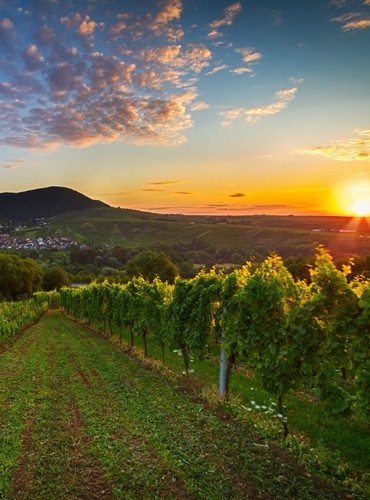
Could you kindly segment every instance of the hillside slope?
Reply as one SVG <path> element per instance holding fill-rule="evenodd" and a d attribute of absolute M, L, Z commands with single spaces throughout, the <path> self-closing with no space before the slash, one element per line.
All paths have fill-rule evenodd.
<path fill-rule="evenodd" d="M 62 214 L 71 211 L 97 207 L 105 207 L 109 206 L 99 200 L 93 200 L 86 196 L 70 188 L 53 186 L 53 187 L 42 188 L 16 193 L 0 193 L 0 219 L 7 219 L 12 221 L 21 223 L 38 218 L 46 218 Z"/>

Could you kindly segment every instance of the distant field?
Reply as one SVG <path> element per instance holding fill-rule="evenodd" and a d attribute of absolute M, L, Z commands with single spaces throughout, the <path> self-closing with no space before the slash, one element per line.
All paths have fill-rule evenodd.
<path fill-rule="evenodd" d="M 153 370 L 148 369 L 100 336 L 66 319 L 57 311 L 43 317 L 39 323 L 31 328 L 9 349 L 0 356 L 0 499 L 44 498 L 213 499 L 211 500 L 258 498 L 284 499 L 288 498 L 323 499 L 345 498 L 329 484 L 308 474 L 291 456 L 276 445 L 270 445 L 252 429 L 224 414 L 215 411 L 198 399 L 191 399 L 188 394 Z"/>
<path fill-rule="evenodd" d="M 68 213 L 50 220 L 49 225 L 39 228 L 30 228 L 22 233 L 34 236 L 69 236 L 80 243 L 85 242 L 97 244 L 122 245 L 126 247 L 134 247 L 149 246 L 159 242 L 170 245 L 174 243 L 189 243 L 194 240 L 202 241 L 217 248 L 249 249 L 264 254 L 275 250 L 283 256 L 296 255 L 312 255 L 317 244 L 322 243 L 335 254 L 370 254 L 370 230 L 368 225 L 347 217 L 279 216 L 211 217 L 202 216 L 162 215 L 123 209 L 107 208 L 99 208 Z"/>

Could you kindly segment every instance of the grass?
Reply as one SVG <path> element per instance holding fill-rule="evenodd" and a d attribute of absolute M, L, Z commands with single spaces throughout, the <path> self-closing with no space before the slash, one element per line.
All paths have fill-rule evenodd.
<path fill-rule="evenodd" d="M 243 499 L 247 498 L 302 499 L 341 499 L 340 489 L 311 475 L 289 454 L 257 432 L 252 422 L 238 422 L 221 409 L 208 404 L 193 392 L 192 396 L 184 389 L 188 379 L 174 376 L 169 378 L 158 370 L 147 366 L 98 334 L 68 320 L 60 312 L 50 312 L 21 336 L 19 340 L 0 356 L 0 499 L 48 498 L 203 499 Z"/>
<path fill-rule="evenodd" d="M 261 383 L 240 364 L 232 374 L 230 385 L 231 401 L 223 404 L 223 408 L 245 424 L 253 428 L 267 439 L 273 440 L 290 451 L 313 473 L 335 482 L 357 496 L 367 498 L 370 493 L 370 456 L 369 452 L 370 446 L 369 422 L 362 417 L 351 415 L 335 415 L 330 413 L 323 403 L 318 403 L 308 394 L 300 392 L 292 392 L 286 397 L 285 410 L 291 434 L 285 443 L 282 437 L 281 421 L 277 417 L 276 400 L 262 388 Z M 192 359 L 191 367 L 194 371 L 193 378 L 200 384 L 199 393 L 208 400 L 218 403 L 218 382 L 219 370 L 217 357 L 202 360 Z M 166 352 L 166 367 L 178 376 L 183 371 L 183 362 L 179 352 Z M 161 348 L 148 336 L 149 355 L 157 360 L 161 359 Z M 141 337 L 136 337 L 137 354 L 141 357 L 143 346 Z M 124 335 L 124 342 L 128 345 L 129 337 L 127 331 Z"/>
<path fill-rule="evenodd" d="M 169 245 L 176 243 L 191 243 L 194 239 L 198 239 L 217 248 L 226 247 L 243 250 L 247 248 L 259 250 L 264 254 L 273 250 L 289 255 L 313 254 L 315 246 L 319 243 L 323 244 L 330 250 L 347 254 L 367 254 L 370 250 L 370 238 L 361 238 L 355 233 L 332 232 L 332 230 L 338 231 L 350 223 L 351 218 L 339 217 L 301 217 L 265 216 L 221 217 L 170 215 L 163 215 L 124 209 L 110 208 L 96 208 L 73 212 L 69 212 L 51 219 L 46 226 L 39 228 L 27 228 L 18 234 L 37 236 L 69 236 L 80 243 L 86 241 L 97 244 L 123 245 L 129 248 L 153 245 L 158 242 Z M 320 229 L 319 233 L 313 229 Z"/>

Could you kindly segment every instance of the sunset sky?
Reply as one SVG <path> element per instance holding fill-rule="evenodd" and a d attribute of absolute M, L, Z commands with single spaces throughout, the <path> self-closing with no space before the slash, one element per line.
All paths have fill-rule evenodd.
<path fill-rule="evenodd" d="M 370 214 L 370 0 L 243 0 L 236 2 L 220 0 L 0 0 L 0 192 L 18 192 L 46 186 L 66 186 L 111 205 L 165 213 L 265 214 Z"/>

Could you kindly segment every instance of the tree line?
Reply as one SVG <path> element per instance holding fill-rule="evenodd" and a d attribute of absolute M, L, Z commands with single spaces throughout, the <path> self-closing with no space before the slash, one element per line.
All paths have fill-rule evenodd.
<path fill-rule="evenodd" d="M 217 249 L 196 239 L 188 244 L 177 243 L 170 245 L 157 243 L 148 248 L 126 248 L 121 246 L 93 248 L 75 248 L 68 252 L 40 252 L 33 250 L 16 254 L 0 252 L 0 300 L 16 300 L 29 297 L 37 290 L 57 290 L 72 282 L 89 282 L 98 280 L 124 283 L 136 276 L 141 276 L 152 281 L 156 275 L 163 281 L 173 283 L 177 276 L 188 279 L 194 277 L 201 269 L 208 270 L 215 266 L 227 274 L 239 268 L 248 260 L 255 267 L 262 262 L 261 256 L 247 250 L 239 253 L 234 249 L 223 248 Z M 315 256 L 290 257 L 284 258 L 284 265 L 294 278 L 311 282 L 310 270 L 314 264 Z M 350 263 L 351 271 L 348 278 L 352 280 L 361 275 L 370 278 L 370 256 L 353 256 L 336 260 L 335 264 L 338 269 Z"/>

